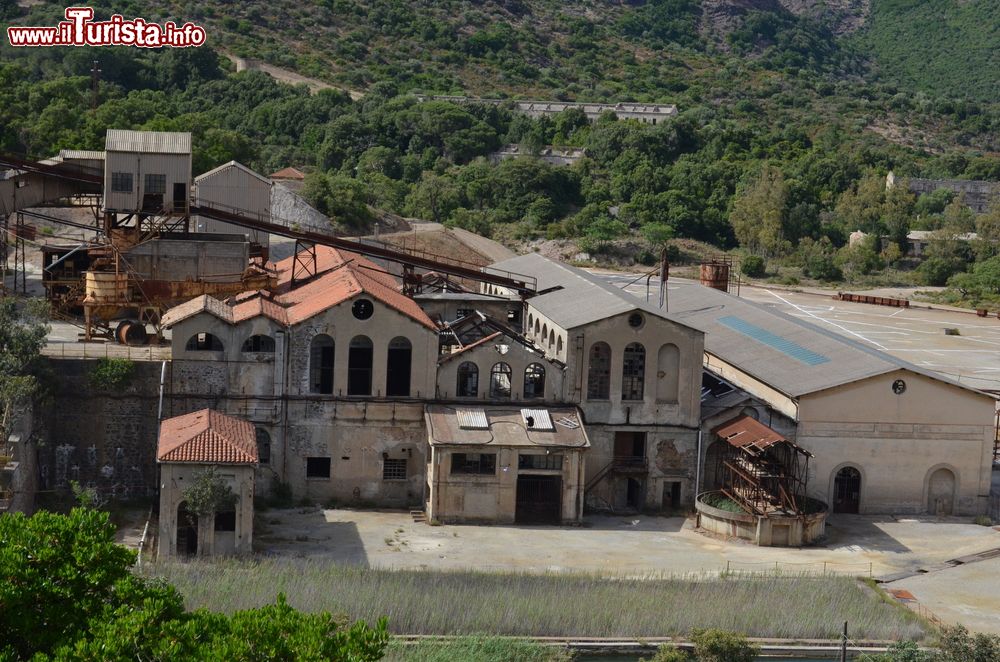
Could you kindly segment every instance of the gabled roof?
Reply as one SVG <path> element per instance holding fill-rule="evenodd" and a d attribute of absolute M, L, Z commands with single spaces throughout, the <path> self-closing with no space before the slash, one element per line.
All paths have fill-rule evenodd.
<path fill-rule="evenodd" d="M 294 255 L 271 266 L 277 273 L 277 284 L 273 291 L 260 290 L 241 293 L 223 303 L 204 295 L 168 310 L 163 317 L 163 325 L 169 327 L 198 313 L 207 312 L 232 325 L 262 315 L 284 326 L 293 326 L 359 295 L 364 294 L 435 332 L 438 328 L 415 301 L 402 293 L 392 276 L 383 272 L 373 263 L 362 256 L 328 247 L 316 246 L 316 274 L 301 284 L 292 285 L 292 278 L 296 263 Z"/>
<path fill-rule="evenodd" d="M 283 179 L 302 180 L 306 177 L 304 173 L 293 167 L 287 167 L 270 174 L 271 179 Z"/>
<path fill-rule="evenodd" d="M 191 132 L 173 132 L 141 131 L 117 129 L 108 129 L 106 136 L 106 151 L 171 154 L 191 154 Z"/>
<path fill-rule="evenodd" d="M 527 299 L 529 305 L 564 329 L 568 330 L 603 319 L 638 310 L 698 330 L 698 326 L 679 321 L 676 317 L 585 271 L 548 258 L 538 253 L 531 253 L 492 264 L 491 270 L 504 271 L 533 276 L 537 278 L 537 291 L 543 293 Z"/>
<path fill-rule="evenodd" d="M 259 180 L 265 184 L 270 185 L 271 181 L 267 178 L 254 171 L 248 167 L 234 160 L 232 160 L 193 178 L 196 183 L 210 177 L 227 169 L 235 168 Z"/>
<path fill-rule="evenodd" d="M 161 462 L 212 464 L 256 464 L 258 460 L 255 429 L 251 423 L 208 409 L 198 411 L 164 420 L 161 424 L 156 459 Z"/>

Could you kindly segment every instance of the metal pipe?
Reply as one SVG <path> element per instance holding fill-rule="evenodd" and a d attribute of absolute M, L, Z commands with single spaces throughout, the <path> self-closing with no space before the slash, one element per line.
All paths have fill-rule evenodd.
<path fill-rule="evenodd" d="M 159 390 L 159 400 L 157 422 L 162 421 L 164 389 L 167 364 L 167 360 L 163 360 L 161 366 L 161 374 Z"/>
<path fill-rule="evenodd" d="M 703 431 L 699 426 L 697 438 L 697 455 L 696 464 L 695 487 L 695 501 L 700 493 L 702 454 Z"/>

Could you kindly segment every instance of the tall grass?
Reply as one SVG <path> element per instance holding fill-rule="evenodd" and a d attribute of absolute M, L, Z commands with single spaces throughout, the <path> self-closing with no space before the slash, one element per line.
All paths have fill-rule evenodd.
<path fill-rule="evenodd" d="M 467 636 L 448 640 L 422 640 L 418 642 L 406 642 L 396 639 L 391 642 L 384 658 L 385 662 L 561 662 L 572 659 L 565 650 L 545 646 L 534 641 L 482 636 Z"/>
<path fill-rule="evenodd" d="M 285 592 L 291 605 L 310 612 L 324 610 L 371 622 L 385 614 L 393 632 L 408 634 L 487 634 L 525 636 L 639 637 L 684 635 L 694 628 L 722 628 L 755 636 L 785 638 L 837 638 L 844 621 L 848 621 L 854 639 L 922 639 L 924 631 L 917 617 L 880 599 L 873 589 L 849 578 L 749 576 L 722 578 L 649 577 L 645 579 L 608 577 L 580 574 L 529 574 L 370 569 L 306 559 L 268 559 L 256 561 L 164 562 L 146 566 L 144 572 L 165 578 L 183 593 L 188 607 L 229 612 L 273 602 L 278 592 Z"/>

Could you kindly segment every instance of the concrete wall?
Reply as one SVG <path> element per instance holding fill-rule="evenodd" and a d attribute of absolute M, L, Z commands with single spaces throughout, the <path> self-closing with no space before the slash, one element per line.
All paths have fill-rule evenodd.
<path fill-rule="evenodd" d="M 219 475 L 239 498 L 236 504 L 235 532 L 215 531 L 213 517 L 200 517 L 198 523 L 197 556 L 224 555 L 240 555 L 252 553 L 253 514 L 255 471 L 252 465 L 214 465 Z M 208 469 L 208 465 L 179 463 L 165 463 L 160 466 L 160 496 L 158 554 L 162 557 L 178 555 L 177 545 L 178 507 L 184 500 L 184 492 L 197 478 L 200 473 Z"/>
<path fill-rule="evenodd" d="M 249 245 L 237 235 L 223 236 L 211 239 L 175 239 L 159 238 L 150 240 L 126 250 L 126 259 L 138 275 L 148 279 L 174 281 L 207 280 L 215 282 L 239 282 L 249 263 Z"/>
<path fill-rule="evenodd" d="M 579 450 L 551 449 L 564 457 L 562 471 L 518 470 L 518 458 L 520 454 L 538 454 L 539 449 L 521 449 L 508 447 L 466 446 L 459 448 L 434 446 L 431 450 L 431 456 L 427 471 L 430 488 L 426 502 L 427 515 L 430 520 L 495 523 L 515 523 L 518 476 L 522 474 L 557 475 L 562 478 L 560 507 L 562 523 L 579 522 L 582 518 L 582 505 L 581 500 L 583 477 L 581 473 L 582 454 Z M 457 453 L 496 453 L 496 474 L 490 475 L 451 474 L 451 455 Z"/>
<path fill-rule="evenodd" d="M 492 341 L 461 353 L 439 364 L 437 376 L 437 397 L 444 399 L 457 398 L 457 379 L 459 366 L 465 362 L 472 362 L 478 367 L 478 400 L 489 400 L 492 367 L 499 362 L 506 362 L 511 368 L 511 401 L 516 402 L 524 400 L 523 393 L 525 369 L 532 364 L 540 364 L 545 370 L 544 402 L 565 402 L 564 377 L 564 366 L 539 356 L 520 343 L 501 337 Z M 495 347 L 499 344 L 506 344 L 509 348 L 506 354 L 501 355 Z"/>
<path fill-rule="evenodd" d="M 931 476 L 937 469 L 945 469 L 954 475 L 954 488 L 948 509 L 954 515 L 972 515 L 986 512 L 990 487 L 995 403 L 993 399 L 916 373 L 901 370 L 801 398 L 797 443 L 817 455 L 810 463 L 810 495 L 833 505 L 834 476 L 845 466 L 855 467 L 861 474 L 860 512 L 865 513 L 934 513 L 938 507 L 930 507 Z M 906 390 L 900 395 L 893 393 L 892 385 L 898 379 L 905 380 Z"/>

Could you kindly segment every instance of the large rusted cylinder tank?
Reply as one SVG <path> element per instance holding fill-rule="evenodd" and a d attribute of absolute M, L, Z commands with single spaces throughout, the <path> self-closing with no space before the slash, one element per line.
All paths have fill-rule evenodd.
<path fill-rule="evenodd" d="M 722 291 L 728 292 L 730 273 L 730 264 L 723 262 L 709 262 L 700 264 L 700 283 L 705 286 Z"/>

